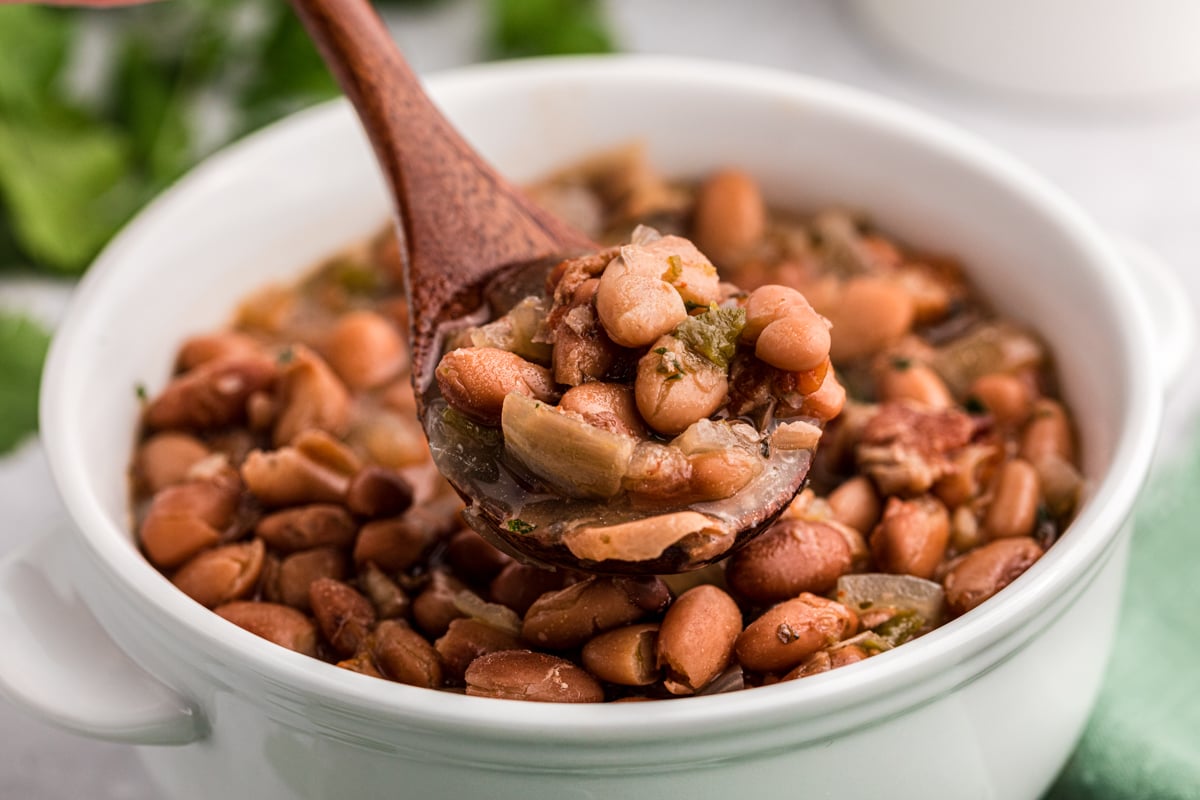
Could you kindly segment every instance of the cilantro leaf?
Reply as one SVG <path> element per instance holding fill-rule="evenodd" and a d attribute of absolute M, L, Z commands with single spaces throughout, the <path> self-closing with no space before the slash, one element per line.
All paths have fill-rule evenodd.
<path fill-rule="evenodd" d="M 14 447 L 27 435 L 36 431 L 38 391 L 43 363 L 50 339 L 49 334 L 33 321 L 23 316 L 0 312 L 0 381 L 0 453 L 6 452 Z"/>
<path fill-rule="evenodd" d="M 703 357 L 721 369 L 726 369 L 736 352 L 738 338 L 745 325 L 746 317 L 745 310 L 741 308 L 723 308 L 713 305 L 706 312 L 687 318 L 676 327 L 673 335 L 684 343 L 691 351 Z"/>

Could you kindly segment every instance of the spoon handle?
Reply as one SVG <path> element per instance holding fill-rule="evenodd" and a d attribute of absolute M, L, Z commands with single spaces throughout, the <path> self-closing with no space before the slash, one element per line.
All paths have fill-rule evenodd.
<path fill-rule="evenodd" d="M 464 288 L 475 286 L 499 267 L 536 261 L 558 254 L 568 254 L 593 247 L 587 238 L 539 207 L 488 165 L 461 137 L 430 100 L 368 0 L 290 0 L 293 7 L 360 117 L 393 193 L 397 211 L 413 325 L 412 338 L 414 368 L 428 360 L 440 315 Z"/>

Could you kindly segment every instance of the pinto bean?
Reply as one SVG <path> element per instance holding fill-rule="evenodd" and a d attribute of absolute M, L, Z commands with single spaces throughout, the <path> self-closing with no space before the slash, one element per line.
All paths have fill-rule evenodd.
<path fill-rule="evenodd" d="M 247 601 L 235 601 L 215 607 L 214 612 L 225 619 L 246 630 L 285 648 L 313 657 L 317 656 L 317 633 L 315 625 L 306 615 L 290 607 L 271 603 Z"/>
<path fill-rule="evenodd" d="M 800 412 L 826 422 L 840 415 L 846 403 L 846 391 L 838 379 L 834 371 L 830 368 L 818 389 L 804 398 Z"/>
<path fill-rule="evenodd" d="M 688 459 L 691 466 L 690 490 L 697 498 L 703 500 L 715 500 L 730 497 L 746 486 L 762 472 L 762 462 L 755 453 L 737 449 L 722 450 L 692 454 Z"/>
<path fill-rule="evenodd" d="M 353 513 L 367 517 L 378 517 L 393 516 L 403 513 L 413 504 L 413 489 L 406 479 L 396 470 L 375 466 L 368 466 L 359 471 L 350 482 L 346 497 L 346 505 Z"/>
<path fill-rule="evenodd" d="M 836 363 L 843 363 L 872 355 L 899 340 L 911 328 L 915 312 L 913 301 L 901 285 L 885 278 L 870 276 L 860 276 L 847 280 L 835 301 L 827 308 L 819 308 L 832 324 L 831 356 Z"/>
<path fill-rule="evenodd" d="M 144 413 L 144 423 L 152 430 L 178 429 L 193 430 L 209 430 L 235 424 L 245 419 L 247 398 L 254 393 L 270 388 L 276 380 L 277 371 L 274 362 L 262 356 L 250 356 L 206 362 L 172 380 L 158 397 L 147 406 Z"/>
<path fill-rule="evenodd" d="M 547 649 L 562 650 L 580 645 L 598 633 L 636 621 L 648 613 L 659 611 L 670 601 L 670 592 L 659 578 L 628 578 L 593 577 L 560 590 L 543 595 L 525 613 L 521 636 L 528 642 Z"/>
<path fill-rule="evenodd" d="M 509 631 L 498 628 L 474 618 L 459 618 L 451 621 L 446 633 L 435 642 L 434 646 L 441 659 L 447 678 L 456 682 L 462 680 L 468 667 L 475 659 L 488 653 L 520 649 L 518 637 Z"/>
<path fill-rule="evenodd" d="M 814 312 L 794 313 L 771 322 L 764 327 L 755 344 L 755 355 L 761 360 L 775 367 L 790 372 L 805 372 L 816 368 L 825 363 L 829 356 L 831 344 L 830 329 L 825 320 Z"/>
<path fill-rule="evenodd" d="M 453 535 L 446 544 L 446 557 L 457 572 L 469 580 L 482 584 L 490 582 L 502 569 L 514 561 L 512 557 L 496 548 L 472 530 L 464 529 Z"/>
<path fill-rule="evenodd" d="M 883 571 L 898 574 L 907 574 L 926 579 L 932 578 L 944 554 L 950 535 L 949 513 L 941 502 L 930 496 L 922 496 L 912 500 L 902 500 L 895 497 L 889 498 L 883 517 L 870 538 L 871 551 L 876 562 Z"/>
<path fill-rule="evenodd" d="M 364 593 L 371 601 L 380 620 L 405 616 L 408 612 L 411 602 L 406 592 L 373 563 L 367 563 L 359 570 L 359 584 Z"/>
<path fill-rule="evenodd" d="M 1039 475 L 1034 466 L 1021 459 L 1012 459 L 1001 466 L 998 473 L 992 501 L 984 518 L 984 529 L 989 537 L 995 539 L 1009 537 L 1030 536 L 1036 523 L 1041 495 Z"/>
<path fill-rule="evenodd" d="M 311 585 L 318 579 L 342 580 L 348 575 L 347 560 L 341 549 L 325 546 L 293 553 L 280 560 L 270 585 L 263 588 L 269 600 L 282 603 L 306 612 L 311 611 L 310 594 Z"/>
<path fill-rule="evenodd" d="M 234 331 L 223 331 L 216 333 L 196 335 L 185 340 L 180 347 L 176 360 L 176 366 L 179 371 L 186 372 L 204 363 L 224 360 L 263 356 L 263 348 L 253 337 Z"/>
<path fill-rule="evenodd" d="M 315 462 L 293 447 L 286 447 L 273 451 L 252 450 L 241 465 L 241 475 L 247 486 L 259 501 L 269 507 L 293 506 L 308 503 L 341 503 L 351 483 L 347 476 Z"/>
<path fill-rule="evenodd" d="M 583 669 L 570 661 L 546 654 L 522 650 L 509 650 L 487 654 L 474 660 L 465 672 L 466 694 L 476 696 L 543 702 L 601 702 L 604 698 L 603 690 L 598 682 Z"/>
<path fill-rule="evenodd" d="M 377 625 L 375 630 L 367 639 L 366 648 L 379 671 L 389 680 L 410 685 L 433 689 L 440 688 L 444 682 L 443 668 L 437 651 L 424 637 L 402 620 L 384 620 Z"/>
<path fill-rule="evenodd" d="M 664 672 L 664 687 L 674 695 L 690 695 L 703 689 L 726 668 L 733 652 L 735 642 L 742 631 L 742 617 L 740 609 L 731 597 L 719 588 L 711 585 L 701 585 L 682 593 L 668 609 L 663 619 L 657 640 L 657 663 Z"/>
<path fill-rule="evenodd" d="M 589 424 L 609 431 L 641 439 L 646 436 L 646 429 L 638 413 L 632 390 L 626 385 L 597 381 L 592 381 L 574 386 L 563 394 L 558 406 L 560 410 L 577 414 Z"/>
<path fill-rule="evenodd" d="M 264 564 L 265 548 L 261 540 L 255 539 L 248 542 L 227 545 L 199 553 L 184 565 L 173 577 L 172 582 L 187 595 L 208 608 L 212 608 L 245 596 L 251 592 L 258 580 Z"/>
<path fill-rule="evenodd" d="M 627 274 L 611 280 L 601 277 L 596 302 L 597 315 L 606 333 L 617 344 L 626 347 L 643 347 L 673 329 L 688 316 L 681 295 L 668 283 L 656 277 Z"/>
<path fill-rule="evenodd" d="M 1041 557 L 1044 551 L 1031 537 L 1015 537 L 997 540 L 979 547 L 963 556 L 947 573 L 943 580 L 947 605 L 956 614 L 963 614 L 978 606 L 1016 579 Z"/>
<path fill-rule="evenodd" d="M 431 638 L 439 637 L 445 634 L 453 620 L 467 615 L 460 608 L 456 598 L 459 593 L 468 590 L 464 583 L 443 569 L 434 569 L 430 574 L 428 584 L 414 600 L 412 606 L 413 617 L 417 627 Z"/>
<path fill-rule="evenodd" d="M 729 388 L 727 372 L 705 359 L 692 355 L 681 341 L 673 336 L 664 336 L 656 341 L 650 351 L 639 360 L 635 385 L 635 399 L 638 410 L 649 426 L 660 433 L 674 435 L 681 433 L 691 424 L 714 413 L 725 401 Z"/>
<path fill-rule="evenodd" d="M 170 569 L 180 566 L 201 551 L 217 544 L 224 533 L 233 523 L 238 504 L 238 487 L 234 483 L 209 481 L 190 481 L 165 488 L 155 495 L 142 522 L 139 533 L 140 542 L 148 558 L 160 569 Z"/>
<path fill-rule="evenodd" d="M 1063 406 L 1055 401 L 1043 398 L 1035 403 L 1031 416 L 1022 433 L 1020 453 L 1021 457 L 1032 464 L 1036 464 L 1050 456 L 1056 456 L 1068 463 L 1074 463 L 1075 455 L 1075 446 L 1070 422 Z"/>
<path fill-rule="evenodd" d="M 325 346 L 325 353 L 329 364 L 346 386 L 353 390 L 369 389 L 386 383 L 407 367 L 408 357 L 405 341 L 394 325 L 382 316 L 372 311 L 358 310 L 342 315 L 334 327 Z"/>
<path fill-rule="evenodd" d="M 645 686 L 655 683 L 659 676 L 656 653 L 656 641 L 659 628 L 658 623 L 641 623 L 614 629 L 598 635 L 586 643 L 581 652 L 581 663 L 593 675 L 603 681 L 625 686 Z"/>
<path fill-rule="evenodd" d="M 513 561 L 503 568 L 492 581 L 489 588 L 491 599 L 512 609 L 523 616 L 534 602 L 542 595 L 562 588 L 567 578 L 563 570 L 551 571 Z"/>
<path fill-rule="evenodd" d="M 281 447 L 290 443 L 300 434 L 311 429 L 318 429 L 336 436 L 344 436 L 348 431 L 351 401 L 346 387 L 324 360 L 314 352 L 301 345 L 294 345 L 290 352 L 290 356 L 283 368 L 280 383 L 280 410 L 274 428 L 273 439 L 276 446 Z"/>
<path fill-rule="evenodd" d="M 767 215 L 764 200 L 755 180 L 741 170 L 727 169 L 712 174 L 698 187 L 693 215 L 692 230 L 697 246 L 719 264 L 726 265 L 737 263 L 761 240 L 765 232 Z"/>
<path fill-rule="evenodd" d="M 512 391 L 550 403 L 556 396 L 553 378 L 548 369 L 532 363 L 513 353 L 491 347 L 471 347 L 452 350 L 443 356 L 434 373 L 442 396 L 450 406 L 461 413 L 486 425 L 499 426 L 504 397 Z"/>
<path fill-rule="evenodd" d="M 172 431 L 155 434 L 145 440 L 138 449 L 133 468 L 134 478 L 141 487 L 150 493 L 155 493 L 167 486 L 183 482 L 194 465 L 210 455 L 209 448 L 198 439 L 187 434 Z"/>
<path fill-rule="evenodd" d="M 860 532 L 871 532 L 878 521 L 882 510 L 879 497 L 870 479 L 860 474 L 839 485 L 827 498 L 834 519 Z"/>
<path fill-rule="evenodd" d="M 318 578 L 311 583 L 309 589 L 310 605 L 320 630 L 324 637 L 336 651 L 346 657 L 356 653 L 376 621 L 374 609 L 369 600 L 346 583 L 328 578 Z"/>
<path fill-rule="evenodd" d="M 327 546 L 346 548 L 353 542 L 357 528 L 351 516 L 342 507 L 328 504 L 315 504 L 273 513 L 261 519 L 254 532 L 275 550 L 287 553 Z"/>
<path fill-rule="evenodd" d="M 854 634 L 858 626 L 857 617 L 852 610 L 838 603 L 810 593 L 803 593 L 797 597 L 774 606 L 749 625 L 738 637 L 735 644 L 735 655 L 744 668 L 758 672 L 782 672 L 792 669 L 813 653 Z"/>
<path fill-rule="evenodd" d="M 836 585 L 838 578 L 850 571 L 854 557 L 846 537 L 831 524 L 800 519 L 787 519 L 774 524 L 770 530 L 752 541 L 731 557 L 727 565 L 726 578 L 731 589 L 739 595 L 756 604 L 776 603 L 796 596 L 802 592 L 825 594 Z"/>
<path fill-rule="evenodd" d="M 909 401 L 929 408 L 938 409 L 951 408 L 954 404 L 954 399 L 945 383 L 935 370 L 924 364 L 914 363 L 902 358 L 889 359 L 888 365 L 878 375 L 878 386 L 880 399 L 887 402 Z"/>
<path fill-rule="evenodd" d="M 988 373 L 977 378 L 972 382 L 968 390 L 968 397 L 978 400 L 991 415 L 998 426 L 1008 429 L 1018 428 L 1026 422 L 1032 412 L 1033 404 L 1032 392 L 1028 384 L 1016 375 L 1009 373 Z"/>
<path fill-rule="evenodd" d="M 412 514 L 397 518 L 373 521 L 363 526 L 355 543 L 353 554 L 356 563 L 373 562 L 386 571 L 393 572 L 407 569 L 418 562 L 439 539 L 439 531 L 423 523 L 422 514 Z"/>

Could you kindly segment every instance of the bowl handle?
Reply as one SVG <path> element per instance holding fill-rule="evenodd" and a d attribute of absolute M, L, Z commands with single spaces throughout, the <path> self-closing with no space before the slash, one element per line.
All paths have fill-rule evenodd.
<path fill-rule="evenodd" d="M 105 740 L 137 744 L 176 745 L 204 738 L 208 727 L 195 707 L 135 664 L 106 634 L 74 589 L 67 565 L 70 544 L 62 534 L 39 535 L 0 562 L 0 692 L 39 716 L 70 731 Z"/>
<path fill-rule="evenodd" d="M 1155 332 L 1157 349 L 1152 355 L 1157 359 L 1168 392 L 1175 389 L 1184 375 L 1196 343 L 1197 327 L 1195 312 L 1187 292 L 1179 280 L 1177 271 L 1173 270 L 1151 249 L 1137 240 L 1120 236 L 1112 236 L 1118 251 L 1126 260 L 1137 278 L 1141 299 L 1147 310 Z"/>

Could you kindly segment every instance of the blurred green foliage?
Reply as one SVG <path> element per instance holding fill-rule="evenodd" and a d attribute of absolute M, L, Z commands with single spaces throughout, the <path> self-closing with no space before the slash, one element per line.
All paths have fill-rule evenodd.
<path fill-rule="evenodd" d="M 43 362 L 49 343 L 49 335 L 35 323 L 25 317 L 0 312 L 0 374 L 5 378 L 0 383 L 0 453 L 12 448 L 29 432 L 36 429 L 38 388 Z"/>

